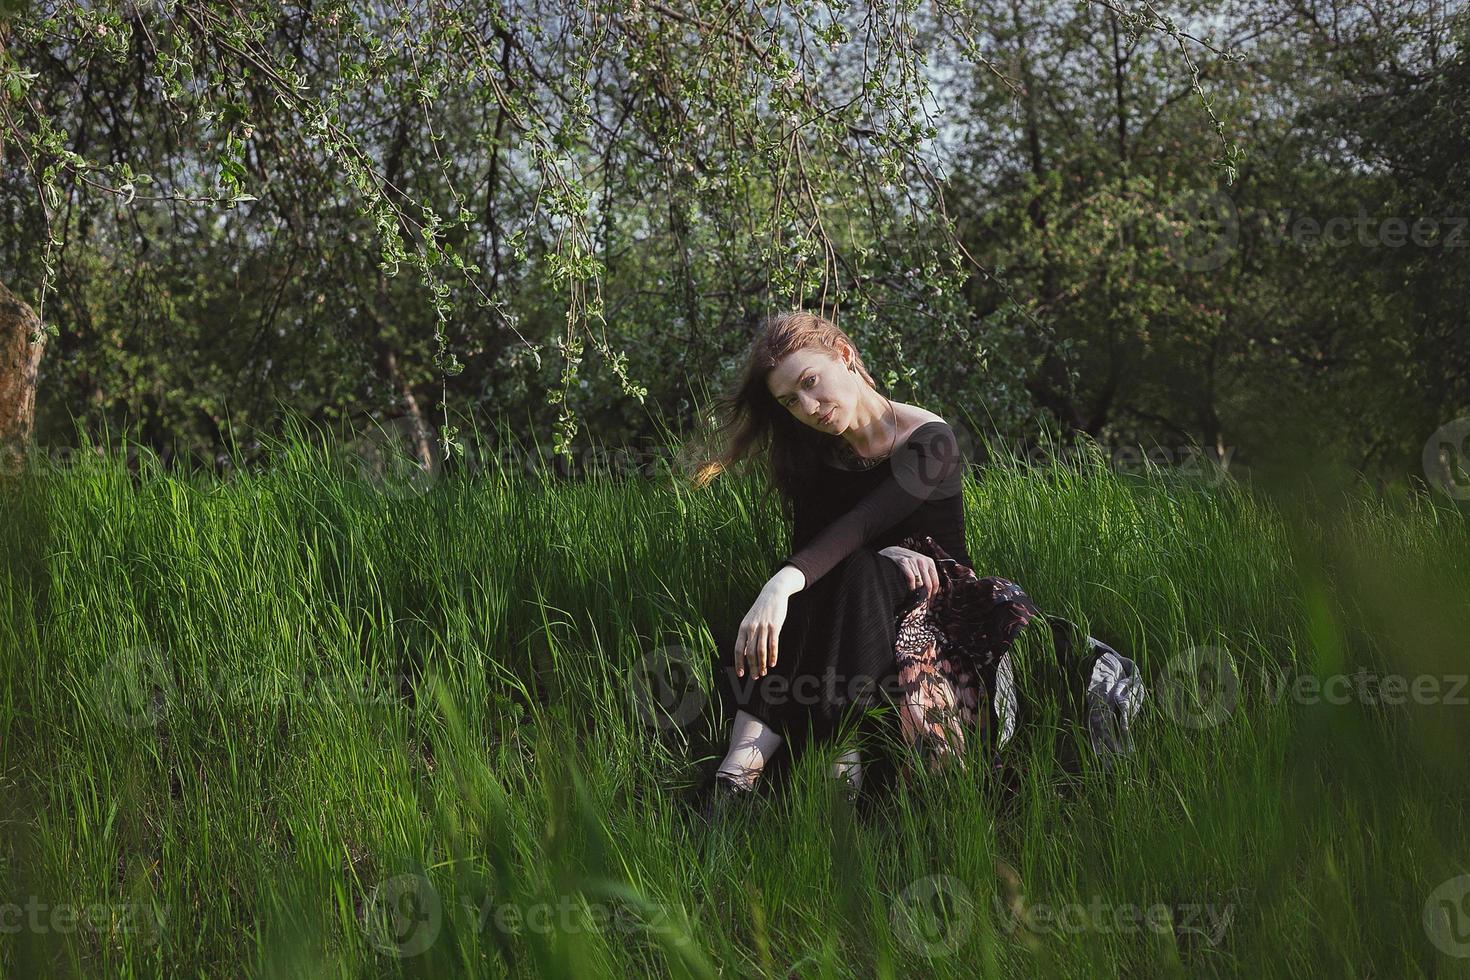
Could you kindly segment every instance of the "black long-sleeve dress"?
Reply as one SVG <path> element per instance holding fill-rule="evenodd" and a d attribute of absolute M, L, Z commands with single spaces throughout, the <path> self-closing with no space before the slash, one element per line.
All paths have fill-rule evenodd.
<path fill-rule="evenodd" d="M 732 635 L 720 646 L 724 696 L 789 739 L 822 741 L 836 732 L 849 716 L 883 700 L 897 707 L 904 739 L 937 764 L 970 755 L 966 746 L 978 737 L 993 766 L 1014 731 L 1062 731 L 1057 725 L 1037 725 L 1055 703 L 1062 727 L 1080 723 L 1105 766 L 1110 755 L 1132 750 L 1128 726 L 1145 694 L 1135 663 L 1062 617 L 1043 614 L 1016 582 L 996 576 L 977 577 L 967 550 L 962 488 L 965 463 L 952 429 L 940 419 L 919 426 L 890 457 L 870 468 L 854 469 L 834 457 L 823 460 L 818 477 L 793 499 L 793 553 L 785 562 L 804 572 L 806 587 L 791 596 L 778 641 L 777 663 L 763 678 L 735 676 Z M 1016 684 L 1010 650 L 1019 633 L 1033 621 L 1050 631 L 1054 656 L 1024 665 L 1031 681 Z M 900 565 L 877 552 L 900 543 L 935 559 L 941 585 L 933 596 L 923 585 L 912 589 Z"/>
<path fill-rule="evenodd" d="M 915 594 L 899 564 L 877 552 L 911 537 L 930 536 L 950 556 L 968 567 L 962 488 L 964 462 L 954 432 L 947 423 L 937 420 L 922 424 L 884 460 L 866 469 L 847 468 L 835 455 L 822 461 L 819 478 L 793 498 L 792 554 L 785 562 L 803 571 L 807 586 L 791 596 L 778 641 L 776 665 L 763 677 L 735 676 L 732 636 L 721 646 L 725 687 L 733 705 L 762 720 L 785 738 L 823 740 L 835 733 L 847 711 L 866 709 L 897 688 L 895 649 L 898 609 Z"/>

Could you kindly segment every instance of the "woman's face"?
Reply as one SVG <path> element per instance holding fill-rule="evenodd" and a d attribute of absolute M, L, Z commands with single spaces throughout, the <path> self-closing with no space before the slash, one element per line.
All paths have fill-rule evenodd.
<path fill-rule="evenodd" d="M 865 384 L 859 375 L 847 367 L 843 360 L 823 350 L 803 349 L 792 353 L 781 360 L 765 379 L 768 389 L 779 404 L 803 423 L 822 432 L 838 435 L 850 424 L 852 410 L 859 404 L 861 389 Z"/>

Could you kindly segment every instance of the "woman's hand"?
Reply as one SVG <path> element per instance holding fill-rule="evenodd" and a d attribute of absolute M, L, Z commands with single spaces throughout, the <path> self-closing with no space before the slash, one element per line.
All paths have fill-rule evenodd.
<path fill-rule="evenodd" d="M 915 589 L 922 584 L 928 586 L 928 595 L 932 597 L 938 593 L 940 582 L 935 561 L 928 556 L 900 546 L 892 546 L 877 552 L 897 562 L 907 575 L 911 589 Z"/>
<path fill-rule="evenodd" d="M 776 664 L 779 633 L 787 615 L 790 591 L 787 585 L 772 579 L 762 590 L 742 621 L 737 634 L 734 653 L 737 676 L 743 677 L 747 664 L 756 678 L 763 676 Z"/>

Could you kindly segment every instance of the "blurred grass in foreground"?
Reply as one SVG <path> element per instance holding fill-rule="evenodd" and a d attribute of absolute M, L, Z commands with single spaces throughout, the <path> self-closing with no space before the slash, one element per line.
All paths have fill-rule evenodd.
<path fill-rule="evenodd" d="M 1017 792 L 957 777 L 891 785 L 859 821 L 831 805 L 822 752 L 796 758 L 780 790 L 747 819 L 707 834 L 680 797 L 723 751 L 728 722 L 709 690 L 717 625 L 729 633 L 785 552 L 784 528 L 748 478 L 688 492 L 664 476 L 548 481 L 518 466 L 456 467 L 408 483 L 358 467 L 338 441 L 296 426 L 262 471 L 225 478 L 168 476 L 146 455 L 134 474 L 116 458 L 79 453 L 63 468 L 41 458 L 0 496 L 0 973 L 7 975 L 615 976 L 1462 975 L 1470 969 L 1470 856 L 1463 825 L 1469 739 L 1470 541 L 1464 515 L 1443 498 L 1294 493 L 1272 500 L 1237 485 L 1164 470 L 1119 474 L 1099 452 L 1077 466 L 987 465 L 967 487 L 970 549 L 979 573 L 1014 578 L 1047 610 L 1073 617 L 1140 663 L 1149 687 L 1133 757 L 1067 785 L 1039 747 Z M 668 656 L 695 664 L 673 722 L 627 692 Z"/>

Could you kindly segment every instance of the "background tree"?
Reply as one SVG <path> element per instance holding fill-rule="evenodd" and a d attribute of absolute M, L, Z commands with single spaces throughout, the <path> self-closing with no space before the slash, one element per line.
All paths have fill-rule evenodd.
<path fill-rule="evenodd" d="M 998 61 L 1026 82 L 1020 100 L 986 72 L 972 72 L 972 117 L 983 122 L 1009 112 L 1016 124 L 1005 129 L 979 123 L 956 142 L 963 161 L 952 183 L 966 246 L 982 263 L 1005 269 L 1009 289 L 975 279 L 970 301 L 978 310 L 1004 309 L 1020 294 L 1043 325 L 1027 380 L 1028 391 L 1066 426 L 1117 442 L 1195 443 L 1259 464 L 1297 464 L 1306 450 L 1362 467 L 1415 472 L 1426 435 L 1468 405 L 1450 377 L 1464 377 L 1453 312 L 1431 297 L 1464 296 L 1454 247 L 1445 239 L 1387 244 L 1380 233 L 1419 219 L 1446 232 L 1456 222 L 1455 160 L 1462 159 L 1464 121 L 1452 117 L 1458 70 L 1463 72 L 1465 12 L 1438 4 L 1229 4 L 1177 8 L 1183 18 L 1216 26 L 1210 42 L 1235 56 L 1199 61 L 1199 75 L 1227 127 L 1247 148 L 1233 187 L 1213 176 L 1204 148 L 1214 121 L 1191 105 L 1192 85 L 1168 74 L 1169 38 L 1129 30 L 1119 11 L 1096 5 L 1062 13 L 1045 6 L 1006 2 L 988 6 L 985 22 L 1010 26 L 996 34 Z M 1320 230 L 1332 221 L 1352 223 L 1348 237 L 1329 245 Z M 1413 136 L 1422 121 L 1442 136 L 1433 146 Z"/>
<path fill-rule="evenodd" d="M 67 441 L 72 418 L 132 422 L 148 445 L 214 454 L 277 428 L 283 406 L 323 422 L 406 416 L 421 456 L 457 442 L 450 418 L 502 416 L 554 433 L 561 453 L 590 438 L 612 444 L 694 422 L 700 384 L 731 368 L 762 312 L 797 303 L 837 316 L 888 370 L 888 389 L 1007 436 L 1027 433 L 1045 418 L 1112 442 L 1202 443 L 1220 457 L 1261 464 L 1303 442 L 1359 464 L 1412 464 L 1425 435 L 1464 402 L 1451 306 L 1463 292 L 1450 246 L 1317 248 L 1279 230 L 1286 207 L 1320 220 L 1357 211 L 1448 217 L 1459 199 L 1454 87 L 1463 80 L 1464 14 L 1425 4 L 1253 2 L 1127 6 L 1104 0 L 1063 7 L 1021 0 L 755 9 L 716 2 L 575 5 L 542 0 L 483 9 L 211 4 L 36 4 L 8 21 L 3 73 L 5 166 L 0 167 L 0 278 L 38 314 L 51 339 L 39 373 L 38 438 Z"/>

